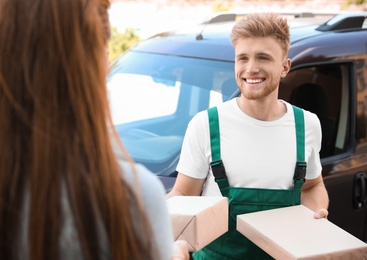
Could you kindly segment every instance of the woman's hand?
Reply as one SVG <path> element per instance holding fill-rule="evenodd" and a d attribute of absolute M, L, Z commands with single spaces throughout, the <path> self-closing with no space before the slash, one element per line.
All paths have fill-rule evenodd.
<path fill-rule="evenodd" d="M 178 240 L 173 243 L 173 254 L 171 258 L 171 260 L 189 260 L 190 258 L 189 253 L 189 249 L 188 244 L 186 241 L 182 240 Z"/>

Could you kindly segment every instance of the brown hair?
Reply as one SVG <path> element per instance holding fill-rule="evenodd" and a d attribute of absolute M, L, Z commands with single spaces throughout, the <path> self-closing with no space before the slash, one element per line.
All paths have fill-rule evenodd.
<path fill-rule="evenodd" d="M 106 44 L 109 33 L 107 10 L 110 3 L 106 0 L 0 0 L 0 183 L 0 259 L 16 259 L 21 246 L 21 234 L 25 232 L 29 259 L 60 259 L 60 235 L 64 219 L 61 202 L 61 194 L 64 189 L 70 204 L 71 212 L 84 259 L 102 259 L 100 235 L 97 226 L 101 224 L 107 235 L 108 251 L 111 259 L 158 259 L 154 243 L 151 238 L 151 229 L 137 197 L 130 187 L 121 177 L 121 171 L 111 147 L 109 129 L 106 125 L 111 125 L 105 84 L 107 69 L 104 58 Z M 29 215 L 22 216 L 22 210 L 28 202 Z M 22 225 L 25 216 L 27 222 L 27 231 L 22 230 Z"/>
<path fill-rule="evenodd" d="M 110 4 L 109 0 L 99 0 L 99 6 L 98 11 L 101 18 L 102 33 L 103 33 L 105 41 L 105 44 L 107 44 L 109 39 L 110 39 L 111 34 L 109 18 L 108 11 Z"/>
<path fill-rule="evenodd" d="M 235 24 L 232 30 L 230 37 L 232 44 L 234 45 L 238 39 L 242 38 L 253 37 L 266 37 L 270 36 L 275 37 L 278 41 L 284 52 L 287 55 L 290 43 L 290 37 L 289 26 L 286 18 L 278 15 L 274 13 L 253 13 L 246 16 Z"/>

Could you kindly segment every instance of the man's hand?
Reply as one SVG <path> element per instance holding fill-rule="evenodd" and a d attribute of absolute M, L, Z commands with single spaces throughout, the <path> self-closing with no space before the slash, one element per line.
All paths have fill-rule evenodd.
<path fill-rule="evenodd" d="M 320 219 L 323 218 L 327 219 L 328 214 L 328 210 L 326 209 L 322 209 L 318 210 L 317 212 L 315 212 L 314 216 L 316 219 Z"/>

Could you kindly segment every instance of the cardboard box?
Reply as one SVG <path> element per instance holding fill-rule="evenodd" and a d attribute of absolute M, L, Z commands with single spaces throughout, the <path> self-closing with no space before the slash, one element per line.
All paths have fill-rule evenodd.
<path fill-rule="evenodd" d="M 173 227 L 174 239 L 177 240 L 186 240 L 189 245 L 189 249 L 191 252 L 199 250 L 223 234 L 228 231 L 228 199 L 225 197 L 189 196 L 176 196 L 167 200 L 168 208 L 170 214 Z"/>
<path fill-rule="evenodd" d="M 295 206 L 240 215 L 237 216 L 237 230 L 258 246 L 274 258 L 283 260 L 294 259 L 367 259 L 367 244 L 347 232 L 326 219 L 314 219 L 314 212 L 304 206 Z"/>

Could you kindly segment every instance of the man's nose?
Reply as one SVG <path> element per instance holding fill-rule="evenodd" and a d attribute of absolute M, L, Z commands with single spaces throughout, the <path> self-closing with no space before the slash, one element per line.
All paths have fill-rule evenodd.
<path fill-rule="evenodd" d="M 260 71 L 258 62 L 256 60 L 252 59 L 251 59 L 247 62 L 246 67 L 246 71 L 248 74 L 252 74 L 257 73 Z"/>

